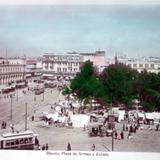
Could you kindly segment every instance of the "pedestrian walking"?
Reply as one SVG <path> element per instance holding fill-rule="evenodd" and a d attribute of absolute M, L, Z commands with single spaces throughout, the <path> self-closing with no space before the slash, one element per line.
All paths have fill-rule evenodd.
<path fill-rule="evenodd" d="M 115 139 L 117 139 L 118 134 L 116 130 L 115 133 Z"/>
<path fill-rule="evenodd" d="M 133 126 L 131 124 L 129 130 L 132 134 L 133 130 Z"/>
<path fill-rule="evenodd" d="M 118 133 L 117 138 L 119 140 L 121 140 L 121 135 L 122 134 Z"/>
<path fill-rule="evenodd" d="M 156 126 L 156 131 L 160 130 L 159 129 L 159 122 Z"/>
<path fill-rule="evenodd" d="M 125 124 L 123 122 L 123 131 L 125 131 Z"/>
<path fill-rule="evenodd" d="M 35 145 L 39 145 L 39 141 L 37 137 L 35 137 Z"/>
<path fill-rule="evenodd" d="M 121 139 L 124 139 L 124 134 L 122 130 L 120 134 L 121 135 Z"/>
<path fill-rule="evenodd" d="M 45 149 L 48 150 L 49 146 L 48 148 L 48 144 L 46 144 Z"/>
<path fill-rule="evenodd" d="M 6 125 L 4 121 L 3 121 L 1 125 L 1 129 L 6 129 Z"/>
<path fill-rule="evenodd" d="M 14 124 L 10 124 L 10 125 L 12 132 L 13 134 L 14 132 Z"/>
<path fill-rule="evenodd" d="M 45 145 L 43 145 L 42 148 L 42 150 L 45 150 Z"/>
<path fill-rule="evenodd" d="M 128 125 L 126 125 L 126 131 L 128 131 Z"/>
<path fill-rule="evenodd" d="M 41 150 L 41 146 L 39 144 L 38 146 L 38 150 Z"/>
<path fill-rule="evenodd" d="M 67 145 L 67 151 L 71 151 L 71 146 L 69 142 Z"/>
<path fill-rule="evenodd" d="M 91 150 L 94 151 L 95 151 L 95 144 L 93 144 Z"/>
<path fill-rule="evenodd" d="M 33 122 L 34 120 L 34 116 L 33 114 L 31 118 L 32 120 Z"/>
<path fill-rule="evenodd" d="M 129 132 L 127 137 L 128 139 L 132 139 L 134 137 L 131 136 L 131 132 Z"/>

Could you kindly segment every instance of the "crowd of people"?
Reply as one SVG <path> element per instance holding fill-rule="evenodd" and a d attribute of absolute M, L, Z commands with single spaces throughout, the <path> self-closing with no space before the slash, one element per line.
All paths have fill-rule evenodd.
<path fill-rule="evenodd" d="M 134 122 L 129 120 L 129 116 L 128 119 L 128 120 L 123 123 L 122 126 L 122 131 L 119 132 L 117 131 L 114 132 L 115 134 L 114 133 L 115 139 L 121 140 L 119 139 L 124 139 L 124 132 L 127 132 L 127 134 L 126 138 L 128 139 L 132 139 L 133 137 L 133 133 L 135 133 L 139 130 L 142 130 L 145 125 L 145 127 L 146 129 L 151 130 L 159 131 L 160 123 L 160 119 L 159 121 L 156 125 L 152 124 L 153 126 L 152 128 L 150 124 L 140 124 L 137 118 L 136 122 L 135 120 Z"/>

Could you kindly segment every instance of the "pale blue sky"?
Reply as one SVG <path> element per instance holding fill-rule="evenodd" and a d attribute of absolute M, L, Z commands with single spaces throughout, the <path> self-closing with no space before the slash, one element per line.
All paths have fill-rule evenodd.
<path fill-rule="evenodd" d="M 108 5 L 98 6 L 90 5 L 76 6 L 74 5 L 70 6 L 46 5 L 44 6 L 0 6 L 0 54 L 4 54 L 7 46 L 9 55 L 17 54 L 35 55 L 39 56 L 46 52 L 54 52 L 63 53 L 71 51 L 86 52 L 93 52 L 99 49 L 105 50 L 109 56 L 114 55 L 116 51 L 119 54 L 125 54 L 133 57 L 138 55 L 159 56 L 160 50 L 160 5 Z"/>
<path fill-rule="evenodd" d="M 69 5 L 72 4 L 98 4 L 102 5 L 100 4 L 155 4 L 160 3 L 160 0 L 26 0 L 28 1 L 24 0 L 1 0 L 0 3 L 1 4 L 19 4 L 17 5 L 22 4 L 66 4 L 64 5 L 69 4 Z"/>

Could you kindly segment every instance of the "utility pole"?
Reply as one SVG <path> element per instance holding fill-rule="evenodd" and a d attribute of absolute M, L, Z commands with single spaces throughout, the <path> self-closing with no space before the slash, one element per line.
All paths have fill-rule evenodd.
<path fill-rule="evenodd" d="M 114 151 L 114 137 L 113 126 L 112 129 L 112 151 Z"/>
<path fill-rule="evenodd" d="M 10 96 L 11 101 L 11 105 L 10 116 L 10 120 L 12 120 L 12 93 Z"/>
<path fill-rule="evenodd" d="M 15 95 L 17 95 L 16 99 L 18 102 L 18 87 L 16 90 L 17 94 Z"/>
<path fill-rule="evenodd" d="M 27 130 L 27 102 L 25 105 L 25 130 Z"/>
<path fill-rule="evenodd" d="M 111 120 L 109 121 L 111 121 L 112 135 L 112 151 L 114 151 L 114 136 L 113 127 L 115 119 L 113 116 L 113 95 L 111 93 L 112 97 L 111 95 L 112 100 L 111 105 L 112 110 L 111 115 L 112 113 Z M 117 62 L 114 63 L 117 64 Z"/>
<path fill-rule="evenodd" d="M 115 126 L 114 121 L 115 123 L 115 119 L 114 115 L 109 115 L 108 119 L 110 126 L 111 131 L 112 145 L 112 151 L 114 151 L 114 135 L 115 129 L 114 131 Z"/>
<path fill-rule="evenodd" d="M 44 101 L 44 95 L 45 89 L 43 92 L 43 96 L 42 101 Z"/>

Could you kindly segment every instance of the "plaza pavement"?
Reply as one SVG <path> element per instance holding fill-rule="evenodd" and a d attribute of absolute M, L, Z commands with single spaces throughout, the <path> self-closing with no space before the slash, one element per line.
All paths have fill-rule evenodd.
<path fill-rule="evenodd" d="M 37 103 L 39 103 L 39 105 L 32 107 L 34 106 L 32 106 L 28 116 L 27 126 L 28 130 L 33 130 L 34 132 L 39 134 L 39 139 L 41 146 L 47 143 L 48 143 L 50 151 L 51 150 L 66 150 L 67 146 L 67 143 L 70 142 L 72 150 L 92 151 L 91 150 L 91 148 L 94 143 L 96 147 L 95 150 L 98 151 L 111 151 L 112 147 L 112 138 L 110 137 L 88 137 L 88 135 L 87 130 L 83 132 L 83 128 L 68 128 L 64 127 L 60 128 L 53 125 L 52 126 L 48 126 L 42 121 L 37 120 L 33 121 L 31 121 L 31 117 L 33 113 L 33 112 L 36 108 L 36 112 L 47 111 L 50 109 L 48 105 L 47 104 L 51 102 L 56 102 L 59 100 L 61 100 L 65 98 L 55 90 L 52 91 L 54 92 L 47 91 L 46 93 L 44 102 L 41 101 L 41 94 L 37 99 Z M 132 134 L 133 138 L 131 140 L 127 139 L 128 131 L 124 132 L 124 139 L 122 140 L 114 140 L 114 151 L 126 152 L 160 152 L 160 131 L 155 131 L 155 125 L 151 126 L 151 130 L 147 130 L 148 125 L 144 125 L 143 130 L 139 130 L 135 133 Z M 17 115 L 17 119 L 15 125 L 15 130 L 17 131 L 21 131 L 25 129 L 24 121 L 22 119 L 18 121 L 17 120 L 21 118 L 21 116 Z M 119 132 L 122 130 L 122 123 L 116 123 L 116 127 Z M 0 129 L 0 133 L 3 133 L 11 131 L 10 127 L 8 126 L 6 127 L 8 128 L 4 130 Z M 33 105 L 35 105 L 35 103 L 31 102 L 31 97 L 33 102 L 33 95 L 31 95 L 30 99 L 28 96 L 28 104 L 29 102 Z M 22 113 L 17 112 L 15 114 L 20 114 Z"/>

